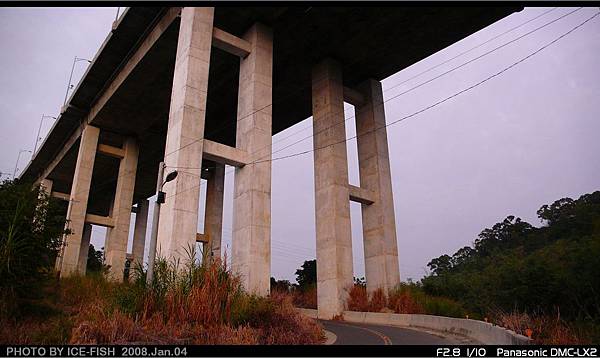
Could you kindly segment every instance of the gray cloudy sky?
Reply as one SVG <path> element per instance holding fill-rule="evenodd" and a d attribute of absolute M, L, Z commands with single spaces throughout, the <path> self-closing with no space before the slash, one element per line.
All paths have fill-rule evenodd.
<path fill-rule="evenodd" d="M 600 111 L 596 105 L 600 96 L 600 17 L 597 17 L 561 40 L 505 73 L 474 89 L 419 115 L 388 127 L 389 144 L 402 280 L 422 278 L 430 259 L 472 243 L 479 232 L 512 213 L 536 225 L 540 224 L 535 212 L 542 205 L 566 196 L 574 197 L 600 189 Z M 0 8 L 0 98 L 0 172 L 12 174 L 19 149 L 32 150 L 42 113 L 56 116 L 63 101 L 73 56 L 92 58 L 109 31 L 117 8 Z M 392 76 L 383 81 L 388 123 L 424 108 L 489 76 L 541 47 L 597 12 L 597 6 L 584 9 L 409 93 L 390 99 L 402 92 L 573 10 L 568 8 L 556 9 L 518 29 L 401 85 L 406 80 L 544 12 L 549 8 L 528 8 L 512 15 Z M 315 239 L 313 153 L 273 162 L 272 215 L 272 276 L 294 280 L 294 271 L 306 259 L 315 258 Z M 351 208 L 355 276 L 364 276 L 360 205 L 352 203 Z M 308 119 L 275 136 L 275 150 L 312 134 L 312 122 Z M 231 249 L 232 175 L 226 176 L 224 230 L 224 245 Z M 348 147 L 350 183 L 358 184 L 356 140 L 349 140 Z M 311 138 L 273 155 L 277 157 L 313 148 Z M 103 246 L 103 228 L 94 228 L 93 244 Z M 85 61 L 76 66 L 74 80 L 76 84 L 85 69 Z M 346 122 L 348 138 L 355 135 L 355 127 L 352 119 Z M 20 170 L 26 166 L 30 153 L 21 155 Z M 42 129 L 43 137 L 52 125 L 52 120 L 46 120 Z M 347 106 L 346 118 L 353 115 L 352 106 Z"/>

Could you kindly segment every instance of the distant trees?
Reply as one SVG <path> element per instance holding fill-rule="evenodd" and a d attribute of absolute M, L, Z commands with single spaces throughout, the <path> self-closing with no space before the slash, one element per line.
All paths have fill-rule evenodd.
<path fill-rule="evenodd" d="M 104 265 L 104 256 L 103 247 L 99 250 L 95 250 L 95 247 L 90 243 L 89 247 L 87 263 L 87 272 L 102 272 Z"/>
<path fill-rule="evenodd" d="M 422 280 L 424 290 L 428 293 L 449 297 L 463 302 L 468 308 L 483 313 L 492 308 L 499 308 L 510 311 L 516 308 L 529 312 L 545 311 L 550 314 L 559 309 L 561 317 L 590 320 L 600 325 L 600 191 L 581 196 L 578 200 L 564 198 L 543 206 L 536 212 L 544 225 L 537 228 L 515 216 L 508 216 L 503 221 L 483 230 L 475 241 L 473 247 L 463 247 L 451 256 L 443 255 L 430 261 L 428 265 L 432 274 Z"/>
<path fill-rule="evenodd" d="M 299 289 L 304 290 L 310 287 L 315 285 L 317 281 L 317 264 L 316 259 L 312 260 L 308 260 L 304 262 L 301 268 L 297 269 L 295 274 L 297 277 L 296 281 L 298 282 Z"/>

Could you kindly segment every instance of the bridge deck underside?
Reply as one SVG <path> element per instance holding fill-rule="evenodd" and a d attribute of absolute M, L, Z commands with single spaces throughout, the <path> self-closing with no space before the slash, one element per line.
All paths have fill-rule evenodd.
<path fill-rule="evenodd" d="M 380 7 L 354 8 L 298 7 L 282 8 L 276 7 L 242 8 L 224 7 L 215 9 L 215 26 L 240 37 L 255 20 L 274 28 L 273 135 L 311 116 L 311 67 L 325 57 L 332 57 L 343 65 L 344 86 L 352 87 L 368 78 L 383 79 L 462 39 L 519 9 L 515 8 L 472 8 Z M 164 153 L 179 23 L 177 18 L 166 30 L 121 86 L 115 92 L 91 123 L 102 128 L 101 143 L 120 146 L 125 135 L 138 137 L 140 152 L 134 198 L 140 200 L 154 194 L 158 164 Z M 40 151 L 23 176 L 34 180 L 45 168 L 91 106 L 109 77 L 118 68 L 114 65 L 122 62 L 129 51 L 145 29 L 163 11 L 159 8 L 130 8 L 113 39 L 91 67 L 72 97 L 71 103 L 84 110 L 81 114 L 68 110 L 59 120 Z M 239 58 L 213 47 L 211 58 L 205 137 L 229 145 L 235 145 Z M 88 212 L 106 216 L 116 184 L 118 160 L 97 154 Z M 78 147 L 77 142 L 51 174 L 55 190 L 69 193 Z"/>

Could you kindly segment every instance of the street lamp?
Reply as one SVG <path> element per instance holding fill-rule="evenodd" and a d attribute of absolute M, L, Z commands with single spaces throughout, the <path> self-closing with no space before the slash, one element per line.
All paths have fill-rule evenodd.
<path fill-rule="evenodd" d="M 69 91 L 72 87 L 72 85 L 71 83 L 75 65 L 78 62 L 82 61 L 86 61 L 91 64 L 91 60 L 86 59 L 75 56 L 74 59 L 72 67 L 66 92 L 64 101 L 63 106 L 67 104 L 66 103 L 68 96 Z"/>
<path fill-rule="evenodd" d="M 13 180 L 15 179 L 17 170 L 18 170 L 18 165 L 20 158 L 20 157 L 23 152 L 26 152 L 33 153 L 29 150 L 25 150 L 21 149 L 19 151 L 13 174 Z"/>
<path fill-rule="evenodd" d="M 178 172 L 174 171 L 168 174 L 163 183 L 164 170 L 166 166 L 164 162 L 160 162 L 157 181 L 157 198 L 153 209 L 152 228 L 149 250 L 149 255 L 147 275 L 146 280 L 147 284 L 151 284 L 153 277 L 153 272 L 156 253 L 157 235 L 158 231 L 159 217 L 161 204 L 165 202 L 165 197 L 166 193 L 162 191 L 163 185 L 177 178 Z"/>
<path fill-rule="evenodd" d="M 39 127 L 37 134 L 33 152 L 33 154 L 36 154 L 36 151 L 39 140 L 41 139 L 40 134 L 42 126 L 43 120 L 46 118 L 52 118 L 55 120 L 58 118 L 51 116 L 42 114 Z"/>

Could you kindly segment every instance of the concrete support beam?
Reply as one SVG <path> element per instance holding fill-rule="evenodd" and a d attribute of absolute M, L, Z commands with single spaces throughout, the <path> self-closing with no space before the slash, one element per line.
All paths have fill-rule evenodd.
<path fill-rule="evenodd" d="M 112 215 L 114 223 L 114 227 L 107 232 L 109 233 L 105 247 L 106 264 L 110 266 L 109 278 L 114 281 L 122 281 L 125 264 L 127 249 L 127 244 L 130 230 L 131 208 L 133 201 L 134 188 L 136 178 L 138 155 L 138 146 L 135 139 L 131 138 L 126 138 L 124 145 L 124 156 L 120 162 L 116 189 L 114 199 Z"/>
<path fill-rule="evenodd" d="M 194 246 L 198 223 L 198 213 L 202 156 L 206 105 L 213 26 L 214 8 L 194 7 L 186 7 L 182 10 L 176 57 L 164 161 L 167 166 L 179 168 L 177 178 L 164 186 L 163 190 L 167 193 L 166 201 L 161 208 L 157 247 L 158 254 L 171 259 L 180 259 L 184 263 L 188 258 L 185 250 Z"/>
<path fill-rule="evenodd" d="M 252 153 L 251 159 L 256 160 L 260 158 L 262 162 L 250 163 L 242 168 L 236 168 L 234 187 L 233 235 L 232 250 L 232 269 L 240 274 L 243 285 L 248 292 L 260 295 L 268 295 L 270 291 L 270 272 L 271 254 L 270 249 L 271 213 L 271 164 L 269 160 L 271 156 L 272 126 L 272 89 L 273 43 L 271 30 L 263 25 L 256 23 L 242 37 L 252 45 L 250 54 L 240 62 L 237 120 L 236 147 L 248 153 Z"/>
<path fill-rule="evenodd" d="M 112 157 L 116 158 L 121 159 L 125 156 L 125 150 L 121 148 L 116 147 L 104 144 L 99 144 L 97 149 L 98 153 L 106 155 Z"/>
<path fill-rule="evenodd" d="M 239 57 L 244 58 L 248 56 L 251 51 L 251 44 L 247 41 L 224 31 L 215 27 L 213 30 L 213 46 L 214 46 L 224 51 Z"/>
<path fill-rule="evenodd" d="M 81 243 L 78 262 L 78 271 L 82 274 L 86 272 L 87 266 L 87 262 L 91 237 L 92 229 L 92 225 L 87 222 L 84 226 L 84 230 Z"/>
<path fill-rule="evenodd" d="M 245 151 L 219 143 L 205 139 L 203 149 L 204 158 L 221 164 L 225 164 L 237 167 L 242 167 L 249 163 L 250 159 L 248 153 Z"/>
<path fill-rule="evenodd" d="M 364 251 L 367 288 L 369 292 L 381 288 L 387 291 L 399 284 L 400 280 L 394 208 L 385 117 L 382 89 L 380 81 L 368 80 L 359 87 L 360 92 L 364 94 L 366 101 L 364 105 L 355 108 L 356 116 L 357 141 L 361 187 L 374 193 L 374 203 L 370 205 L 362 205 Z"/>
<path fill-rule="evenodd" d="M 134 265 L 136 263 L 143 264 L 146 234 L 148 218 L 149 202 L 147 199 L 139 202 L 137 206 L 132 248 L 133 261 Z"/>
<path fill-rule="evenodd" d="M 352 185 L 349 185 L 349 197 L 350 201 L 352 201 L 367 205 L 373 204 L 375 201 L 375 193 L 369 190 Z"/>
<path fill-rule="evenodd" d="M 60 148 L 60 149 L 53 159 L 40 176 L 40 178 L 46 178 L 53 172 L 56 167 L 62 160 L 72 147 L 80 138 L 82 134 L 84 126 L 79 126 Z"/>
<path fill-rule="evenodd" d="M 51 196 L 58 199 L 66 201 L 69 201 L 70 199 L 70 194 L 63 193 L 54 191 L 52 191 Z"/>
<path fill-rule="evenodd" d="M 114 226 L 114 221 L 112 217 L 110 216 L 102 216 L 90 214 L 85 215 L 85 222 L 90 224 L 109 228 L 113 228 Z"/>
<path fill-rule="evenodd" d="M 351 104 L 355 106 L 360 106 L 364 105 L 365 101 L 365 97 L 359 92 L 351 88 L 345 87 L 343 88 L 344 100 L 344 101 Z"/>
<path fill-rule="evenodd" d="M 345 137 L 344 112 L 344 103 L 341 66 L 333 60 L 325 60 L 313 68 L 312 77 L 312 98 L 314 142 L 316 230 L 318 313 L 320 318 L 329 319 L 343 312 L 349 290 L 353 284 L 353 270 L 348 175 L 348 167 Z"/>
<path fill-rule="evenodd" d="M 207 235 L 202 233 L 196 233 L 196 242 L 204 243 L 208 243 L 209 241 L 209 239 Z"/>
<path fill-rule="evenodd" d="M 65 236 L 64 243 L 60 256 L 57 260 L 57 267 L 62 277 L 68 276 L 78 272 L 79 267 L 78 263 L 86 218 L 87 205 L 98 141 L 100 131 L 99 128 L 88 125 L 83 128 L 78 154 L 67 213 L 67 224 L 71 233 Z"/>
<path fill-rule="evenodd" d="M 209 169 L 209 177 L 207 180 L 206 205 L 204 225 L 204 232 L 208 239 L 205 251 L 205 256 L 211 260 L 221 258 L 222 225 L 223 217 L 223 204 L 224 192 L 225 164 L 215 163 L 215 168 Z"/>
<path fill-rule="evenodd" d="M 96 116 L 102 109 L 113 95 L 124 82 L 150 50 L 179 14 L 181 9 L 177 7 L 171 7 L 153 28 L 135 50 L 135 51 L 118 70 L 114 77 L 106 83 L 109 83 L 101 92 L 100 96 L 89 111 L 88 122 L 92 124 Z"/>

